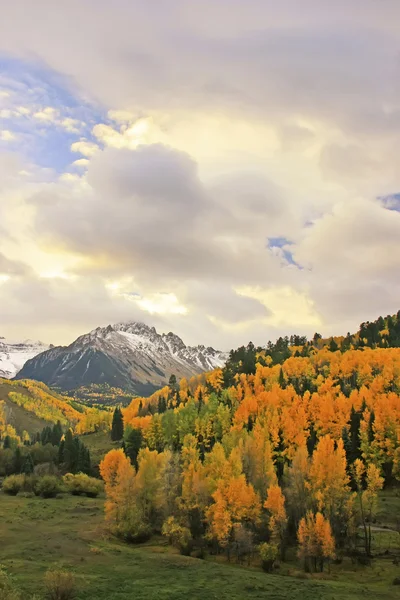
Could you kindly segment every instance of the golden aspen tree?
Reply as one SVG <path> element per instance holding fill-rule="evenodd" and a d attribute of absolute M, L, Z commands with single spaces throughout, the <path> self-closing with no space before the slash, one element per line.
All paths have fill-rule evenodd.
<path fill-rule="evenodd" d="M 312 495 L 318 511 L 324 513 L 329 520 L 337 538 L 345 536 L 351 512 L 351 491 L 349 487 L 349 477 L 347 473 L 346 456 L 341 438 L 336 444 L 330 436 L 326 435 L 320 439 L 312 457 L 310 472 L 310 483 Z"/>
<path fill-rule="evenodd" d="M 208 523 L 208 537 L 211 539 L 216 539 L 221 547 L 227 547 L 234 525 L 245 522 L 257 523 L 259 519 L 261 509 L 260 500 L 252 485 L 247 483 L 243 474 L 238 477 L 233 477 L 228 480 L 219 480 L 217 488 L 213 495 L 213 502 L 206 512 L 206 516 Z"/>
<path fill-rule="evenodd" d="M 325 560 L 334 558 L 335 554 L 335 545 L 330 524 L 319 511 L 315 515 L 310 511 L 300 520 L 297 537 L 298 536 L 299 545 L 298 554 L 300 558 L 304 560 L 304 567 L 306 571 L 323 571 L 324 563 Z"/>
<path fill-rule="evenodd" d="M 267 498 L 263 506 L 268 510 L 270 515 L 269 520 L 269 526 L 272 541 L 280 548 L 281 555 L 281 559 L 284 560 L 285 555 L 287 520 L 288 522 L 285 506 L 285 498 L 279 485 L 277 484 L 269 487 L 267 494 Z"/>
<path fill-rule="evenodd" d="M 376 513 L 377 507 L 378 492 L 382 489 L 384 481 L 380 474 L 379 468 L 371 462 L 366 469 L 364 464 L 360 459 L 356 459 L 353 470 L 354 478 L 357 488 L 357 495 L 359 503 L 360 513 L 364 534 L 364 544 L 367 557 L 371 557 L 372 553 L 372 536 L 371 523 Z M 365 489 L 363 489 L 363 481 L 365 475 Z"/>

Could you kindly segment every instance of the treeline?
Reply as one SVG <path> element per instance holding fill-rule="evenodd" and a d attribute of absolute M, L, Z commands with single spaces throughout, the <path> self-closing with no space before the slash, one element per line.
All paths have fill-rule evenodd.
<path fill-rule="evenodd" d="M 290 357 L 307 357 L 326 347 L 331 352 L 352 350 L 367 348 L 400 348 L 400 310 L 395 316 L 380 317 L 375 321 L 361 323 L 358 331 L 354 334 L 349 333 L 345 336 L 340 336 L 323 339 L 321 334 L 316 332 L 310 341 L 307 337 L 294 334 L 290 336 L 280 337 L 275 342 L 269 341 L 265 347 L 257 347 L 251 342 L 247 345 L 231 351 L 223 371 L 224 383 L 225 387 L 233 385 L 235 375 L 242 373 L 249 375 L 255 373 L 256 364 L 272 365 L 281 364 Z"/>
<path fill-rule="evenodd" d="M 0 476 L 6 476 L 14 474 L 30 474 L 35 471 L 54 473 L 58 471 L 65 473 L 81 473 L 92 474 L 90 451 L 81 440 L 69 429 L 64 433 L 60 420 L 52 426 L 47 426 L 40 432 L 33 436 L 32 440 L 26 440 L 22 446 L 16 439 L 6 435 L 2 441 L 2 447 L 0 447 Z"/>

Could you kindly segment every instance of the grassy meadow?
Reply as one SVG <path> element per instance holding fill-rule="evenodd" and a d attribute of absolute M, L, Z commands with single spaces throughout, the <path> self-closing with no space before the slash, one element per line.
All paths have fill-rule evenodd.
<path fill-rule="evenodd" d="M 275 574 L 265 574 L 257 564 L 246 567 L 226 562 L 225 558 L 213 557 L 203 560 L 179 555 L 160 538 L 155 537 L 148 543 L 138 546 L 130 546 L 108 537 L 104 527 L 103 514 L 104 498 L 92 499 L 67 495 L 54 499 L 10 497 L 0 493 L 0 562 L 12 576 L 16 586 L 27 600 L 35 594 L 37 599 L 43 598 L 43 577 L 49 567 L 61 567 L 75 574 L 79 591 L 77 600 L 202 600 L 206 599 L 237 600 L 245 599 L 304 600 L 354 600 L 359 598 L 379 600 L 400 599 L 400 587 L 392 584 L 394 578 L 400 575 L 400 567 L 393 564 L 393 553 L 400 550 L 400 535 L 386 530 L 374 532 L 374 548 L 382 550 L 383 555 L 373 561 L 372 567 L 354 566 L 350 561 L 331 566 L 331 572 L 312 576 L 303 574 L 296 559 L 283 564 Z M 389 511 L 381 510 L 381 528 L 392 525 L 394 512 L 400 505 L 400 498 L 394 494 L 388 494 L 381 506 Z M 390 555 L 383 553 L 390 546 Z"/>

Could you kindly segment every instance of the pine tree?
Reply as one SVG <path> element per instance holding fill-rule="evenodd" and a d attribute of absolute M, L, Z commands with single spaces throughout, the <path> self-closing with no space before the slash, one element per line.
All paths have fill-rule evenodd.
<path fill-rule="evenodd" d="M 169 377 L 169 382 L 168 384 L 171 391 L 172 392 L 176 392 L 178 389 L 177 383 L 177 379 L 175 374 L 171 374 L 170 379 Z"/>
<path fill-rule="evenodd" d="M 339 348 L 337 343 L 336 342 L 333 337 L 330 340 L 329 347 L 329 351 L 332 352 L 336 352 Z"/>
<path fill-rule="evenodd" d="M 65 444 L 64 440 L 61 440 L 59 447 L 58 456 L 57 461 L 59 465 L 64 463 L 64 450 Z"/>
<path fill-rule="evenodd" d="M 123 417 L 121 409 L 117 407 L 114 412 L 113 417 L 111 431 L 111 441 L 118 441 L 123 438 L 124 428 Z"/>
<path fill-rule="evenodd" d="M 76 442 L 73 436 L 71 429 L 68 430 L 65 436 L 63 452 L 64 457 L 64 461 L 65 467 L 68 472 L 75 472 L 77 466 L 78 460 L 79 447 Z"/>
<path fill-rule="evenodd" d="M 17 446 L 16 451 L 15 449 L 13 464 L 13 469 L 14 473 L 20 473 L 22 468 L 23 462 L 21 451 L 19 446 Z"/>
<path fill-rule="evenodd" d="M 283 389 L 287 388 L 286 387 L 286 383 L 284 375 L 283 370 L 281 367 L 280 369 L 278 381 L 279 386 Z"/>
<path fill-rule="evenodd" d="M 31 453 L 28 453 L 23 463 L 22 467 L 21 472 L 27 475 L 32 474 L 34 470 L 34 464 L 33 459 Z"/>
<path fill-rule="evenodd" d="M 128 433 L 125 439 L 125 453 L 130 459 L 136 470 L 138 467 L 138 463 L 137 459 L 139 451 L 142 446 L 143 437 L 141 429 L 131 429 Z"/>
<path fill-rule="evenodd" d="M 53 427 L 51 434 L 51 442 L 53 446 L 59 446 L 63 433 L 61 424 L 59 420 L 58 420 L 56 424 Z"/>

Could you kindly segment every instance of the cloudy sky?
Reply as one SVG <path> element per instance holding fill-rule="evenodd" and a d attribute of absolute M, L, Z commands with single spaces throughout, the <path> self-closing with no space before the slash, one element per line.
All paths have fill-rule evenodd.
<path fill-rule="evenodd" d="M 252 340 L 260 345 L 282 333 L 337 334 L 355 330 L 361 322 L 400 309 L 400 2 L 396 0 L 279 0 L 85 0 L 3 0 L 0 28 L 0 335 L 12 338 L 38 338 L 50 343 L 67 343 L 94 327 L 124 320 L 141 320 L 164 331 L 173 330 L 189 343 L 203 343 L 226 349 Z"/>

